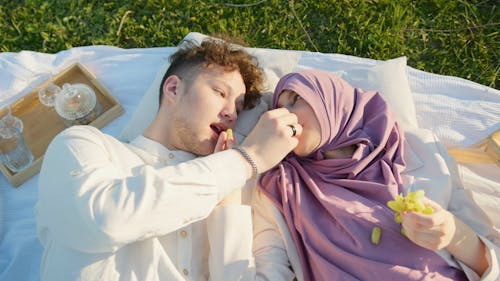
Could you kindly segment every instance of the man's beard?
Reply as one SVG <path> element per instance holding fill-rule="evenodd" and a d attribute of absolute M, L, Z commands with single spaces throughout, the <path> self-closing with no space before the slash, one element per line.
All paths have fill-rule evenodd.
<path fill-rule="evenodd" d="M 192 126 L 189 125 L 185 118 L 181 116 L 176 116 L 174 119 L 174 128 L 177 138 L 180 142 L 178 145 L 178 149 L 195 154 L 195 155 L 202 156 L 208 155 L 212 153 L 214 148 L 208 149 L 212 151 L 206 151 L 203 146 L 196 133 Z"/>

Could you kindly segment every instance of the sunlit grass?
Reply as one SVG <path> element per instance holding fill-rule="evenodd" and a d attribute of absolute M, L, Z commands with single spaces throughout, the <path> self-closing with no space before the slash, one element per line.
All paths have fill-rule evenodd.
<path fill-rule="evenodd" d="M 101 1 L 65 0 L 2 0 L 0 6 L 0 51 L 14 52 L 28 50 L 53 53 L 76 46 L 93 45 L 112 45 L 124 48 L 138 48 L 176 45 L 188 32 L 195 31 L 208 34 L 218 32 L 241 35 L 250 46 L 272 48 L 318 51 L 328 53 L 340 53 L 376 59 L 387 59 L 406 55 L 410 66 L 430 72 L 461 77 L 492 87 L 498 88 L 500 36 L 500 12 L 495 1 L 411 0 L 343 0 L 321 1 L 255 0 L 197 1 L 163 0 L 140 1 L 124 0 L 105 3 Z"/>

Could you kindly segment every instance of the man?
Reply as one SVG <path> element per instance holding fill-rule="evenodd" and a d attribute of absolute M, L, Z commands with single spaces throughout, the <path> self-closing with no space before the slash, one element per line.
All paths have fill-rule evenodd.
<path fill-rule="evenodd" d="M 225 131 L 235 125 L 238 111 L 255 102 L 262 78 L 254 58 L 241 49 L 237 49 L 222 41 L 208 40 L 199 45 L 188 45 L 179 49 L 171 58 L 171 65 L 164 77 L 160 92 L 160 106 L 156 117 L 143 134 L 129 144 L 124 144 L 90 126 L 75 126 L 64 131 L 53 140 L 46 152 L 39 179 L 39 201 L 37 205 L 37 218 L 39 237 L 45 249 L 41 267 L 41 280 L 219 280 L 232 280 L 252 270 L 251 247 L 252 232 L 249 206 L 218 203 L 227 195 L 237 193 L 247 180 L 277 164 L 298 143 L 294 135 L 302 132 L 295 116 L 284 109 L 271 111 L 265 114 L 240 146 L 230 149 L 234 144 Z"/>

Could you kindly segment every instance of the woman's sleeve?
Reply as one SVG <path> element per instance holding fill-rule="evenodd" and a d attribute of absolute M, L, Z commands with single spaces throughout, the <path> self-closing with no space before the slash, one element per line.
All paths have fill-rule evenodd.
<path fill-rule="evenodd" d="M 295 276 L 287 251 L 285 235 L 282 231 L 287 231 L 282 229 L 278 226 L 281 215 L 279 212 L 267 197 L 256 189 L 252 200 L 253 222 L 253 231 L 254 235 L 253 250 L 255 261 L 257 280 L 293 280 Z M 289 246 L 288 250 L 291 250 Z"/>
<path fill-rule="evenodd" d="M 453 266 L 459 266 L 466 274 L 469 280 L 500 280 L 498 258 L 499 260 L 499 252 L 498 247 L 499 235 L 498 230 L 493 229 L 492 223 L 488 217 L 481 209 L 472 198 L 470 190 L 464 189 L 458 170 L 456 163 L 432 132 L 425 129 L 409 129 L 404 132 L 408 143 L 408 155 L 417 159 L 420 164 L 415 166 L 409 173 L 411 180 L 407 188 L 416 189 L 424 189 L 428 197 L 441 205 L 470 227 L 484 243 L 486 247 L 486 258 L 489 263 L 489 267 L 481 278 L 471 269 L 464 264 L 451 257 L 450 252 L 443 250 L 437 252 Z"/>
<path fill-rule="evenodd" d="M 486 248 L 486 256 L 489 266 L 481 278 L 470 268 L 461 262 L 458 262 L 466 274 L 469 280 L 500 280 L 500 247 L 498 243 L 500 243 L 500 233 L 492 227 L 493 223 L 489 218 L 473 199 L 471 191 L 465 189 L 461 181 L 461 177 L 455 160 L 448 154 L 443 146 L 439 144 L 437 144 L 439 152 L 446 162 L 450 170 L 451 181 L 451 198 L 448 206 L 448 210 L 473 229 L 484 244 Z"/>

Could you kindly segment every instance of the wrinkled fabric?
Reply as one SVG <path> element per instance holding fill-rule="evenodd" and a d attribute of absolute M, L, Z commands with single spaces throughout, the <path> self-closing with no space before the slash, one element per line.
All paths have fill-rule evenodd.
<path fill-rule="evenodd" d="M 294 91 L 310 104 L 321 127 L 321 142 L 317 149 L 308 156 L 301 158 L 292 153 L 279 165 L 261 178 L 259 185 L 284 216 L 299 254 L 305 280 L 465 280 L 463 272 L 450 266 L 435 252 L 420 247 L 401 235 L 401 226 L 394 222 L 394 213 L 386 206 L 386 202 L 394 198 L 402 189 L 401 172 L 405 165 L 403 158 L 403 133 L 397 124 L 394 115 L 380 95 L 373 91 L 366 92 L 354 88 L 333 74 L 317 70 L 304 70 L 284 76 L 279 82 L 273 98 L 273 106 L 276 107 L 279 95 L 284 89 Z M 325 159 L 324 152 L 352 145 L 356 148 L 351 158 Z M 372 229 L 377 226 L 382 229 L 382 237 L 379 244 L 373 245 L 370 238 Z"/>

